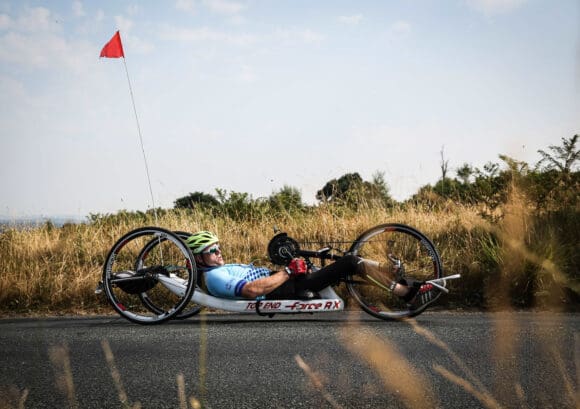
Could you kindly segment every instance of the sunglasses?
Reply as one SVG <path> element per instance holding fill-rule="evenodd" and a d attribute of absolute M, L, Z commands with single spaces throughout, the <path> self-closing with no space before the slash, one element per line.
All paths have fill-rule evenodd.
<path fill-rule="evenodd" d="M 221 253 L 221 249 L 220 249 L 219 245 L 217 245 L 207 250 L 203 251 L 202 250 L 202 254 L 214 254 Z"/>

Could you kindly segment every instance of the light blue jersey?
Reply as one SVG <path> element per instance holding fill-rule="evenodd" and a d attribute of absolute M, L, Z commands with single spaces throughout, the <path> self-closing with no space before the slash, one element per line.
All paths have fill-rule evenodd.
<path fill-rule="evenodd" d="M 241 293 L 243 287 L 249 282 L 262 278 L 270 276 L 272 270 L 262 267 L 256 267 L 251 264 L 226 264 L 222 266 L 214 267 L 205 270 L 204 273 L 206 286 L 211 294 L 217 297 L 230 298 L 242 298 Z"/>

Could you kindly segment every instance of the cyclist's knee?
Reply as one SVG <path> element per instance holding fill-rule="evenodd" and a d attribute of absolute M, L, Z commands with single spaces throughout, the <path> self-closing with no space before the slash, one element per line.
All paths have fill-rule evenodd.
<path fill-rule="evenodd" d="M 341 258 L 340 261 L 344 263 L 345 266 L 350 266 L 348 267 L 352 270 L 350 271 L 357 270 L 358 264 L 360 263 L 361 259 L 360 257 L 350 254 L 348 254 Z"/>

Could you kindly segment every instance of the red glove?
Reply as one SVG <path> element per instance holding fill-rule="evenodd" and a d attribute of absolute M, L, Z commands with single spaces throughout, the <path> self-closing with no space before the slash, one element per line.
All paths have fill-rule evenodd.
<path fill-rule="evenodd" d="M 304 260 L 300 258 L 293 258 L 285 269 L 289 276 L 294 276 L 299 275 L 306 274 L 307 270 L 307 268 L 306 264 Z"/>

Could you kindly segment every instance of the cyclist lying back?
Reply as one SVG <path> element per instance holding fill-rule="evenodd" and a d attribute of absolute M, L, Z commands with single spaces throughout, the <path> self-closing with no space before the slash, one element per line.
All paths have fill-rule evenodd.
<path fill-rule="evenodd" d="M 331 264 L 313 272 L 307 272 L 304 260 L 295 257 L 284 270 L 274 271 L 264 267 L 257 267 L 252 264 L 225 264 L 217 236 L 209 231 L 200 231 L 190 236 L 186 242 L 194 255 L 197 266 L 204 272 L 205 283 L 209 292 L 215 297 L 253 299 L 264 297 L 270 299 L 315 298 L 317 292 L 344 279 L 353 272 L 366 279 L 381 283 L 409 304 L 411 310 L 433 303 L 439 291 L 433 285 L 418 281 L 408 282 L 404 280 L 396 280 L 396 267 L 347 254 Z"/>

